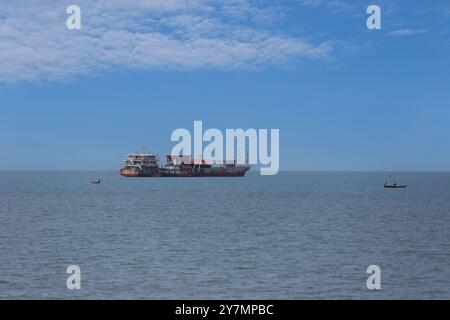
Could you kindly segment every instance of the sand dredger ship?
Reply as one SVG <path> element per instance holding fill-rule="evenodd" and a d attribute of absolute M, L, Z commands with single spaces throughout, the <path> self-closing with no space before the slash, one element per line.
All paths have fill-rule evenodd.
<path fill-rule="evenodd" d="M 121 176 L 130 177 L 243 177 L 251 167 L 248 163 L 244 164 L 237 164 L 235 160 L 231 163 L 225 161 L 221 164 L 210 164 L 203 160 L 196 160 L 189 156 L 176 156 L 170 155 L 166 156 L 166 165 L 160 165 L 157 153 L 142 153 L 140 154 L 130 154 L 126 157 L 124 166 L 120 171 Z"/>

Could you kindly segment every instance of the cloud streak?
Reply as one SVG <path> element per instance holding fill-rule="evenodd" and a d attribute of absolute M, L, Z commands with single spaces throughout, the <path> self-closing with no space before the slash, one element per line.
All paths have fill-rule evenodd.
<path fill-rule="evenodd" d="M 361 9 L 361 4 L 356 1 L 342 0 L 298 0 L 300 5 L 307 6 L 311 7 L 324 8 L 329 11 L 336 13 L 346 12 L 347 13 L 349 12 L 354 13 Z"/>
<path fill-rule="evenodd" d="M 427 33 L 427 30 L 421 29 L 399 29 L 401 30 L 396 30 L 389 33 L 387 35 L 391 37 L 399 37 L 412 36 L 419 35 Z"/>
<path fill-rule="evenodd" d="M 19 2 L 6 0 L 0 3 L 0 82 L 43 81 L 61 80 L 108 71 L 114 69 L 152 70 L 159 69 L 222 69 L 227 70 L 276 65 L 294 64 L 307 60 L 323 59 L 329 56 L 334 47 L 328 42 L 316 43 L 277 31 L 273 24 L 283 17 L 280 8 L 258 6 L 249 0 L 210 1 L 190 0 L 130 0 L 126 1 L 108 0 L 89 1 L 85 0 L 74 1 L 82 9 L 82 30 L 68 30 L 65 25 L 67 17 L 66 8 L 71 3 L 57 4 L 50 0 L 40 1 L 24 0 Z"/>

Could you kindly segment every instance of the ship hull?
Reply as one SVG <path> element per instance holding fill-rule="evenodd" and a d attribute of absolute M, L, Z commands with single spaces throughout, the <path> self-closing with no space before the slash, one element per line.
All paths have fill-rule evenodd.
<path fill-rule="evenodd" d="M 244 172 L 240 173 L 203 173 L 189 174 L 183 175 L 185 174 L 176 174 L 178 173 L 173 174 L 167 173 L 169 174 L 161 174 L 161 177 L 244 177 L 246 173 Z"/>
<path fill-rule="evenodd" d="M 139 170 L 129 170 L 123 169 L 120 171 L 120 175 L 124 177 L 157 177 L 161 176 L 161 173 L 158 171 L 160 170 L 143 170 L 145 171 Z"/>
<path fill-rule="evenodd" d="M 244 177 L 251 167 L 235 167 L 231 168 L 211 168 L 198 170 L 186 171 L 170 171 L 163 168 L 157 171 L 146 172 L 142 172 L 122 170 L 120 173 L 122 177 Z"/>

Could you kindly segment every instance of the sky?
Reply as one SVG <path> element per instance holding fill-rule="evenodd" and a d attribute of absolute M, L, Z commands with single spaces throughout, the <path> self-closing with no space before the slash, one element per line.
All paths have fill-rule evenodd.
<path fill-rule="evenodd" d="M 450 1 L 435 1 L 276 0 L 217 0 L 127 0 L 16 1 L 0 0 L 0 170 L 118 170 L 128 152 L 154 151 L 166 155 L 175 144 L 170 139 L 172 131 L 178 128 L 193 129 L 193 120 L 202 120 L 204 128 L 280 129 L 280 170 L 405 171 L 450 171 Z M 382 30 L 368 30 L 366 8 L 372 4 L 381 6 Z M 68 30 L 66 7 L 76 3 L 81 9 L 81 30 Z"/>

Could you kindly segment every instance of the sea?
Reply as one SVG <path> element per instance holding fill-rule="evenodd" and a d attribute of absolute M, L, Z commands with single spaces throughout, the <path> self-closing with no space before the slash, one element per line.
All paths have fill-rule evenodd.
<path fill-rule="evenodd" d="M 0 298 L 5 299 L 450 299 L 450 173 L 378 172 L 282 172 L 274 176 L 261 176 L 255 171 L 242 178 L 123 178 L 117 172 L 37 171 L 0 171 Z M 71 275 L 67 269 L 71 264 L 79 267 L 80 289 L 69 289 L 66 282 Z M 378 266 L 380 290 L 368 288 L 368 266 Z M 407 189 L 384 189 L 383 184 L 388 180 L 408 185 Z M 101 184 L 91 184 L 96 179 L 101 179 Z"/>

